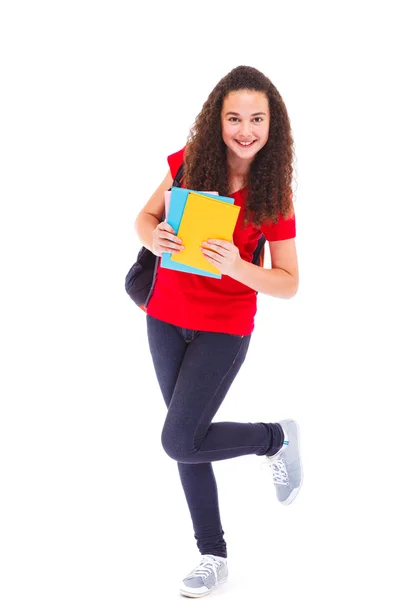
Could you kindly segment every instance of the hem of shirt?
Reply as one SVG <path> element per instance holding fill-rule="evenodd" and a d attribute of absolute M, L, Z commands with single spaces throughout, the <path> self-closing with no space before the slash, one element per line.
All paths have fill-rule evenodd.
<path fill-rule="evenodd" d="M 150 308 L 149 305 L 147 309 L 147 314 L 152 317 L 164 322 L 168 323 L 174 326 L 182 328 L 189 329 L 193 331 L 198 331 L 212 333 L 219 333 L 228 335 L 232 335 L 240 337 L 244 337 L 252 334 L 254 330 L 254 321 L 249 331 L 233 331 L 226 331 L 226 329 L 216 328 L 213 324 L 210 328 L 201 323 L 196 326 L 187 323 L 185 324 L 174 319 L 167 318 L 159 315 L 156 310 L 154 313 Z"/>

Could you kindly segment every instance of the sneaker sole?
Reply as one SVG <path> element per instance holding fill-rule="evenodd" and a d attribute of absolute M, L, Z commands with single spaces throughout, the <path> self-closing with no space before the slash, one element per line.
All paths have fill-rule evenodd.
<path fill-rule="evenodd" d="M 181 596 L 193 598 L 198 598 L 203 597 L 208 595 L 215 589 L 220 585 L 226 583 L 229 577 L 225 577 L 227 578 L 222 579 L 212 588 L 208 591 L 203 593 L 199 593 L 191 592 L 184 590 L 180 589 Z"/>

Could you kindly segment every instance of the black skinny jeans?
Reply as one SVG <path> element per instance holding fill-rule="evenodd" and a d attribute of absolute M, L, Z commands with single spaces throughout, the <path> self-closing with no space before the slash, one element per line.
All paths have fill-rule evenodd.
<path fill-rule="evenodd" d="M 211 554 L 227 557 L 227 552 L 220 518 L 217 487 L 211 462 L 251 454 L 259 455 L 276 453 L 283 444 L 283 432 L 280 424 L 220 422 L 212 421 L 246 357 L 251 335 L 246 336 L 189 330 L 172 325 L 147 315 L 147 326 L 149 345 L 157 378 L 168 410 L 161 438 L 163 447 L 167 454 L 177 462 L 181 481 L 192 519 L 197 546 L 202 554 Z"/>

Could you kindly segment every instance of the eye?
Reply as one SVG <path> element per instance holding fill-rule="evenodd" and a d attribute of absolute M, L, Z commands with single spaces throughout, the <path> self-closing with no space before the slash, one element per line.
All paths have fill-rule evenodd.
<path fill-rule="evenodd" d="M 262 117 L 255 117 L 254 120 L 255 122 L 259 123 L 263 121 Z"/>
<path fill-rule="evenodd" d="M 237 117 L 233 117 L 233 116 L 229 118 L 229 121 L 232 122 L 237 122 L 238 120 L 238 118 Z"/>

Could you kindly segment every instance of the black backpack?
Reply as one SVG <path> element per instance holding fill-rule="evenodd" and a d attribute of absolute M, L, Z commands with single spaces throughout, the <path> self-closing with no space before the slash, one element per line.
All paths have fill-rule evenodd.
<path fill-rule="evenodd" d="M 145 247 L 142 247 L 138 254 L 137 259 L 130 269 L 125 278 L 125 289 L 127 293 L 136 304 L 145 311 L 153 292 L 155 281 L 156 273 L 160 257 L 156 256 L 149 250 Z M 253 254 L 252 264 L 263 265 L 263 252 L 266 239 L 263 233 Z M 172 184 L 173 187 L 181 187 L 182 183 L 184 165 L 182 164 L 179 169 Z"/>

